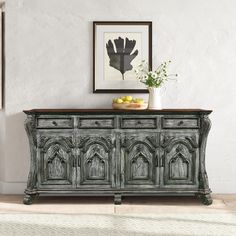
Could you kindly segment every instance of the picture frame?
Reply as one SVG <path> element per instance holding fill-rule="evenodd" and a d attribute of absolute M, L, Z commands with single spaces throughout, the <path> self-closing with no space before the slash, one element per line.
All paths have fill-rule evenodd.
<path fill-rule="evenodd" d="M 152 21 L 94 21 L 93 24 L 93 93 L 148 93 L 148 91 L 144 84 L 140 83 L 136 77 L 134 70 L 143 60 L 148 62 L 150 69 L 152 69 Z"/>

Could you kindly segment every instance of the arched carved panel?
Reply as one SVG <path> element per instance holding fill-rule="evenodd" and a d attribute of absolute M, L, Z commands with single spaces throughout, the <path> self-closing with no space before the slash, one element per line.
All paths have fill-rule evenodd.
<path fill-rule="evenodd" d="M 97 136 L 92 137 L 88 136 L 81 136 L 79 139 L 81 144 L 83 141 L 83 146 L 81 146 L 80 153 L 81 163 L 80 180 L 80 184 L 84 185 L 88 184 L 89 185 L 99 184 L 104 185 L 109 185 L 110 183 L 111 154 L 112 148 L 112 142 L 110 137 L 108 136 L 103 137 Z"/>
<path fill-rule="evenodd" d="M 44 156 L 44 163 L 46 174 L 47 181 L 48 180 L 54 180 L 52 179 L 59 180 L 66 180 L 67 176 L 67 168 L 69 156 L 68 154 L 63 147 L 56 143 L 57 144 L 53 144 L 52 142 L 51 146 L 48 147 Z"/>
<path fill-rule="evenodd" d="M 42 140 L 40 147 L 40 168 L 41 184 L 44 185 L 72 185 L 72 171 L 74 160 L 72 153 L 72 149 L 69 149 L 68 144 L 72 137 L 66 138 L 62 138 L 51 136 L 46 137 L 42 136 L 40 140 Z M 72 143 L 69 144 L 72 146 Z"/>
<path fill-rule="evenodd" d="M 173 139 L 171 143 L 169 145 L 165 150 L 164 180 L 165 184 L 194 184 L 195 179 L 195 175 L 196 173 L 194 172 L 196 164 L 196 150 L 193 146 L 188 140 L 181 137 L 182 138 L 177 138 Z"/>
<path fill-rule="evenodd" d="M 169 163 L 169 174 L 170 174 L 169 178 L 174 180 L 177 179 L 177 180 L 180 179 L 187 180 L 190 173 L 190 165 L 188 160 L 180 153 L 179 153 L 171 159 Z"/>
<path fill-rule="evenodd" d="M 104 180 L 105 178 L 105 164 L 104 160 L 100 157 L 98 153 L 95 153 L 91 158 L 87 160 L 86 166 L 87 178 L 89 180 L 95 179 L 99 179 Z"/>
<path fill-rule="evenodd" d="M 123 156 L 124 170 L 125 174 L 124 185 L 130 185 L 128 186 L 137 185 L 149 185 L 150 187 L 155 184 L 155 166 L 156 150 L 155 137 L 150 136 L 139 137 L 141 136 L 126 136 L 127 143 L 125 140 L 122 140 L 123 146 Z"/>
<path fill-rule="evenodd" d="M 55 157 L 52 161 L 48 162 L 48 179 L 65 179 L 66 177 L 66 165 L 64 161 L 62 160 L 57 156 L 55 156 Z"/>
<path fill-rule="evenodd" d="M 148 179 L 149 175 L 149 163 L 145 156 L 141 153 L 134 157 L 133 160 L 131 162 L 131 172 L 132 178 L 133 180 L 138 179 Z"/>

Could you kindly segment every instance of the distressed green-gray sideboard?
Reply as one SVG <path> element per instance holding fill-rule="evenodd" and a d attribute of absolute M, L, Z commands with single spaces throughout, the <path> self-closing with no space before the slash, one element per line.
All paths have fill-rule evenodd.
<path fill-rule="evenodd" d="M 27 187 L 25 191 L 24 204 L 31 204 L 35 196 L 39 194 L 69 194 L 98 196 L 113 195 L 115 204 L 121 204 L 122 196 L 133 195 L 143 196 L 172 195 L 198 195 L 204 204 L 208 205 L 212 203 L 205 165 L 205 151 L 207 139 L 211 124 L 208 116 L 211 110 L 189 109 L 147 110 L 135 111 L 104 109 L 34 109 L 25 111 L 26 115 L 25 128 L 29 139 L 31 158 Z"/>

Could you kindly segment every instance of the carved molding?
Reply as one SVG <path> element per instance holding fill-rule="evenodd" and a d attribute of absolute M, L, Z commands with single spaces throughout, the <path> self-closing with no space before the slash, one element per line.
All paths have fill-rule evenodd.
<path fill-rule="evenodd" d="M 174 138 L 169 144 L 165 149 L 168 154 L 171 150 L 172 150 L 174 146 L 178 144 L 182 144 L 182 145 L 186 146 L 190 153 L 192 153 L 196 150 L 195 149 L 191 144 L 191 143 L 186 140 L 186 138 Z"/>
<path fill-rule="evenodd" d="M 200 190 L 204 192 L 207 191 L 205 192 L 210 192 L 209 188 L 209 184 L 208 177 L 206 171 L 202 172 L 204 173 L 200 172 L 199 175 L 199 186 Z"/>
<path fill-rule="evenodd" d="M 148 136 L 143 139 L 144 140 L 137 139 L 137 137 L 135 136 L 127 136 L 129 137 L 125 137 L 121 138 L 121 146 L 125 148 L 127 153 L 131 152 L 132 149 L 137 146 L 137 147 L 142 148 L 142 145 L 146 146 L 150 152 L 154 153 L 157 146 L 156 137 L 154 136 Z M 156 144 L 153 144 L 154 143 Z"/>
<path fill-rule="evenodd" d="M 201 137 L 200 141 L 200 145 L 206 144 L 203 142 L 206 142 L 207 138 L 208 135 L 211 128 L 211 122 L 208 116 L 209 115 L 203 115 L 201 118 L 201 122 L 200 137 Z"/>
<path fill-rule="evenodd" d="M 170 162 L 175 161 L 179 158 L 180 158 L 184 161 L 183 162 L 189 163 L 190 161 L 183 153 L 179 152 L 178 153 L 177 152 L 175 156 L 174 154 L 174 157 L 170 159 Z"/>
<path fill-rule="evenodd" d="M 37 142 L 36 137 L 36 119 L 35 115 L 28 115 L 24 123 L 24 126 L 31 145 L 31 144 L 36 145 Z"/>
<path fill-rule="evenodd" d="M 109 136 L 103 137 L 102 135 L 101 140 L 102 140 L 108 144 L 106 145 L 110 148 L 112 148 L 114 146 L 114 142 L 112 140 L 111 136 Z"/>
<path fill-rule="evenodd" d="M 87 151 L 91 145 L 96 144 L 98 144 L 102 146 L 106 152 L 110 152 L 113 147 L 113 145 L 111 137 L 109 136 L 104 137 L 100 136 L 92 136 L 94 137 L 86 136 L 80 136 L 79 139 L 79 148 L 83 148 L 82 149 L 83 152 L 87 152 Z"/>
<path fill-rule="evenodd" d="M 74 148 L 73 138 L 72 137 L 68 137 L 58 136 L 59 137 L 52 136 L 54 137 L 46 136 L 40 136 L 38 142 L 39 149 L 40 148 L 42 148 L 42 151 L 45 152 L 47 151 L 49 147 L 55 144 L 57 144 L 64 148 L 66 152 L 71 152 L 71 148 Z"/>
<path fill-rule="evenodd" d="M 169 143 L 176 137 L 172 136 L 161 134 L 161 146 L 164 148 L 169 145 Z"/>
<path fill-rule="evenodd" d="M 130 146 L 135 139 L 137 137 L 133 136 L 124 136 L 122 137 L 121 138 L 121 145 L 122 147 L 126 147 Z"/>
<path fill-rule="evenodd" d="M 147 136 L 146 138 L 150 143 L 150 144 L 156 148 L 158 147 L 158 139 L 157 135 L 153 135 L 155 136 Z"/>
<path fill-rule="evenodd" d="M 43 148 L 43 147 L 50 138 L 49 136 L 38 136 L 37 141 L 37 145 L 39 148 Z"/>
<path fill-rule="evenodd" d="M 211 122 L 208 116 L 207 115 L 203 115 L 202 117 L 201 115 L 201 120 L 200 139 L 200 159 L 199 178 L 199 188 L 203 191 L 209 192 L 210 191 L 209 186 L 208 177 L 206 172 L 205 163 L 205 155 L 207 139 L 211 126 Z"/>
<path fill-rule="evenodd" d="M 78 139 L 78 147 L 81 148 L 85 145 L 84 144 L 91 138 L 88 136 L 79 136 Z"/>
<path fill-rule="evenodd" d="M 197 136 L 188 136 L 184 138 L 189 141 L 191 143 L 192 147 L 197 148 L 198 146 L 198 141 L 196 137 Z"/>
<path fill-rule="evenodd" d="M 30 165 L 30 171 L 28 177 L 26 193 L 28 191 L 33 191 L 36 185 L 37 180 L 36 163 L 36 146 L 37 142 L 36 137 L 36 119 L 35 115 L 28 115 L 26 120 L 24 124 L 26 132 L 28 136 L 30 149 L 30 154 L 31 158 Z"/>
<path fill-rule="evenodd" d="M 168 147 L 168 151 L 170 149 L 169 147 L 172 146 L 177 143 L 180 142 L 187 145 L 189 148 L 189 150 L 192 150 L 198 147 L 198 144 L 197 139 L 195 135 L 190 136 L 180 137 L 164 135 L 162 133 L 161 142 L 161 146 L 164 148 Z M 192 145 L 189 145 L 190 144 Z"/>
<path fill-rule="evenodd" d="M 122 147 L 129 148 L 129 146 L 133 145 L 134 142 L 138 142 L 139 141 L 147 143 L 150 147 L 152 149 L 153 149 L 152 146 L 154 147 L 158 147 L 158 140 L 156 135 L 152 135 L 154 136 L 149 136 L 145 137 L 145 139 L 141 141 L 142 140 L 137 140 L 137 136 L 126 136 L 121 138 L 121 143 Z"/>
<path fill-rule="evenodd" d="M 51 154 L 47 161 L 50 162 L 51 162 L 57 155 L 60 160 L 61 161 L 66 162 L 65 158 L 61 155 L 60 151 L 61 147 L 57 144 L 51 148 L 53 149 Z"/>

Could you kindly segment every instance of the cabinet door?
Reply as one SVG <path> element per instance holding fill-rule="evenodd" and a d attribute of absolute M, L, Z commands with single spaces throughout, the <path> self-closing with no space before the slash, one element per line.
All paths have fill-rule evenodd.
<path fill-rule="evenodd" d="M 198 138 L 197 134 L 184 135 L 180 133 L 174 133 L 168 134 L 169 133 L 162 135 L 162 148 L 163 146 L 161 161 L 161 166 L 163 167 L 162 184 L 167 187 L 184 187 L 184 185 L 188 187 L 192 187 L 197 186 L 197 177 L 199 165 L 198 148 L 198 144 L 197 142 Z"/>
<path fill-rule="evenodd" d="M 152 188 L 156 187 L 159 183 L 158 157 L 157 146 L 157 139 L 156 135 L 152 133 L 148 134 L 149 133 L 141 132 L 143 133 L 133 135 L 133 134 L 126 133 L 121 136 L 121 188 L 134 188 L 142 186 L 144 188 Z"/>
<path fill-rule="evenodd" d="M 78 137 L 79 147 L 78 164 L 77 187 L 82 188 L 91 188 L 92 186 L 96 186 L 96 188 L 110 188 L 115 187 L 115 172 L 114 149 L 114 144 L 113 146 L 114 141 L 111 135 L 102 134 L 98 134 L 90 135 L 85 134 Z"/>
<path fill-rule="evenodd" d="M 74 166 L 75 160 L 73 153 L 74 148 L 73 139 L 71 134 L 65 134 L 61 135 L 57 133 L 49 132 L 42 133 L 38 138 L 38 147 L 37 151 L 39 172 L 38 173 L 39 184 L 39 188 L 49 188 L 53 187 L 62 188 L 66 189 L 75 187 L 75 183 L 76 169 L 72 167 Z"/>

